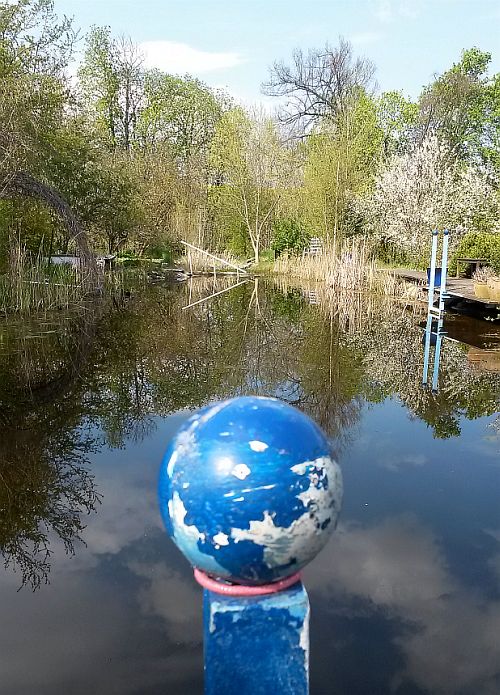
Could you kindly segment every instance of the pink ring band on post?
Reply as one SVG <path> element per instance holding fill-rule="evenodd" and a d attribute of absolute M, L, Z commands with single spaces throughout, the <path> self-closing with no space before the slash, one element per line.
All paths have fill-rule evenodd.
<path fill-rule="evenodd" d="M 223 583 L 210 577 L 198 568 L 194 568 L 194 576 L 197 582 L 204 588 L 216 593 L 235 597 L 256 596 L 277 593 L 286 589 L 295 584 L 301 580 L 300 571 L 290 576 L 272 583 L 263 585 L 253 586 Z"/>

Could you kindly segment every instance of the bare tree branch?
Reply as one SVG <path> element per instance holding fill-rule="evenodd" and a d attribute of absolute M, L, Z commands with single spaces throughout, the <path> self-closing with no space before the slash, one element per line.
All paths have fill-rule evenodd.
<path fill-rule="evenodd" d="M 370 92 L 374 91 L 376 84 L 374 78 L 375 68 L 372 62 L 365 58 L 354 58 L 351 44 L 341 37 L 338 47 L 333 48 L 327 43 L 323 49 L 310 49 L 306 54 L 300 49 L 294 49 L 291 66 L 282 61 L 275 62 L 270 71 L 269 80 L 262 85 L 262 90 L 266 95 L 279 97 L 287 99 L 280 113 L 280 122 L 295 128 L 302 136 L 324 117 L 336 117 L 346 109 L 352 96 L 360 89 Z"/>

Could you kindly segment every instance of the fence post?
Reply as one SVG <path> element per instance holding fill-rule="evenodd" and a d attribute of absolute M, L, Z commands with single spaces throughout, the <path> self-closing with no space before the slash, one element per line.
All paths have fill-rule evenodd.
<path fill-rule="evenodd" d="M 328 441 L 317 425 L 306 415 L 276 399 L 252 397 L 239 397 L 208 406 L 191 417 L 180 429 L 166 452 L 160 472 L 159 489 L 160 508 L 167 529 L 175 543 L 195 568 L 195 578 L 203 586 L 205 675 L 205 695 L 256 695 L 274 692 L 284 695 L 308 695 L 309 623 L 309 600 L 300 580 L 300 571 L 323 547 L 336 524 L 342 497 L 342 479 L 339 467 L 332 458 Z"/>

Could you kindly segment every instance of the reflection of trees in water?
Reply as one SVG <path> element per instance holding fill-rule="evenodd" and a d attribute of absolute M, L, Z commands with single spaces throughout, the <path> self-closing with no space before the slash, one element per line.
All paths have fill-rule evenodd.
<path fill-rule="evenodd" d="M 46 332 L 47 326 L 34 326 L 20 337 L 18 331 L 5 331 L 3 345 L 7 344 L 0 368 L 0 410 L 2 414 L 0 425 L 0 549 L 6 566 L 19 570 L 22 582 L 35 588 L 48 581 L 51 536 L 56 535 L 61 540 L 67 552 L 72 553 L 84 527 L 82 515 L 90 513 L 95 507 L 98 498 L 93 478 L 88 469 L 86 455 L 93 442 L 81 427 L 82 416 L 81 387 L 77 377 L 85 366 L 94 338 L 93 327 L 86 317 L 81 317 L 77 324 L 66 324 L 60 333 Z"/>
<path fill-rule="evenodd" d="M 448 342 L 443 351 L 439 394 L 422 388 L 422 334 L 416 314 L 358 296 L 341 305 L 326 290 L 314 289 L 317 306 L 309 305 L 300 290 L 284 287 L 278 289 L 254 280 L 187 310 L 182 307 L 222 288 L 210 279 L 197 279 L 181 288 L 158 285 L 146 288 L 121 306 L 82 316 L 77 322 L 61 322 L 57 332 L 23 339 L 3 338 L 4 357 L 0 363 L 0 545 L 7 564 L 18 564 L 24 581 L 36 586 L 47 578 L 49 566 L 49 534 L 54 531 L 70 553 L 81 534 L 84 515 L 94 509 L 98 496 L 86 462 L 89 450 L 97 444 L 97 432 L 109 447 L 120 447 L 148 436 L 155 426 L 155 417 L 201 406 L 214 399 L 249 393 L 278 396 L 308 413 L 334 438 L 338 450 L 347 444 L 351 427 L 357 422 L 364 399 L 375 402 L 397 394 L 413 414 L 431 425 L 438 437 L 459 434 L 459 418 L 492 414 L 498 407 L 498 376 L 482 375 L 472 368 L 460 346 Z"/>
<path fill-rule="evenodd" d="M 468 348 L 461 344 L 445 340 L 441 354 L 439 377 L 439 391 L 435 393 L 422 386 L 423 358 L 423 332 L 419 324 L 426 311 L 418 305 L 397 305 L 393 301 L 372 299 L 360 294 L 354 295 L 350 301 L 340 304 L 327 288 L 320 289 L 316 286 L 314 299 L 318 302 L 317 313 L 328 319 L 335 318 L 341 331 L 341 343 L 352 351 L 353 355 L 362 356 L 362 377 L 360 381 L 358 394 L 373 402 L 381 401 L 390 396 L 397 396 L 414 416 L 431 426 L 436 437 L 458 436 L 460 432 L 459 420 L 462 416 L 471 419 L 494 414 L 500 408 L 500 374 L 482 372 L 468 361 Z"/>
<path fill-rule="evenodd" d="M 436 437 L 443 438 L 460 435 L 460 419 L 463 415 L 470 420 L 495 413 L 499 409 L 500 379 L 498 374 L 482 373 L 469 364 L 467 357 L 467 349 L 456 343 L 444 341 L 441 355 L 438 392 L 434 393 L 429 389 L 422 386 L 423 355 L 422 332 L 411 315 L 404 314 L 392 319 L 377 322 L 372 329 L 354 337 L 352 342 L 365 351 L 365 361 L 370 387 L 380 390 L 380 395 L 397 395 L 404 403 L 411 413 L 431 426 Z"/>
<path fill-rule="evenodd" d="M 23 584 L 30 584 L 34 590 L 43 582 L 47 582 L 50 568 L 49 558 L 51 554 L 49 536 L 54 532 L 63 543 L 67 553 L 73 553 L 75 541 L 82 539 L 80 535 L 84 527 L 82 515 L 93 511 L 98 500 L 93 477 L 89 472 L 82 442 L 77 440 L 74 433 L 68 432 L 66 438 L 55 441 L 53 437 L 46 437 L 38 428 L 26 433 L 21 442 L 17 432 L 15 438 L 5 438 L 3 431 L 0 449 L 0 549 L 6 565 L 19 570 Z M 55 436 L 62 437 L 60 429 Z"/>

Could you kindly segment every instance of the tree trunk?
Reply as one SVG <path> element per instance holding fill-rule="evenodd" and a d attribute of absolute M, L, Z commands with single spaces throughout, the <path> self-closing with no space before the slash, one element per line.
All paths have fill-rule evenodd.
<path fill-rule="evenodd" d="M 91 272 L 92 276 L 97 275 L 97 266 L 95 258 L 90 249 L 87 236 L 80 222 L 71 208 L 56 190 L 25 172 L 19 171 L 9 178 L 5 186 L 0 192 L 0 198 L 7 198 L 19 195 L 25 195 L 42 201 L 51 207 L 60 217 L 68 233 L 70 239 L 75 242 L 83 265 Z"/>

